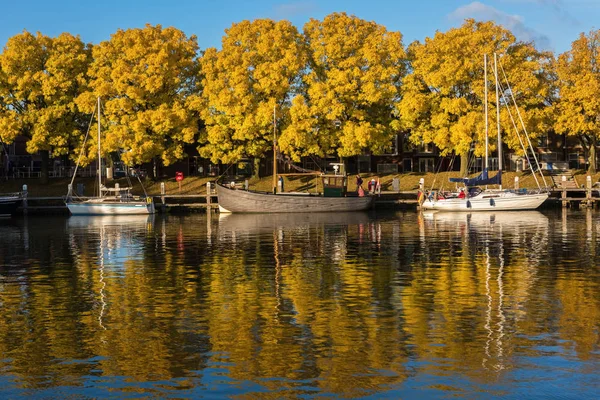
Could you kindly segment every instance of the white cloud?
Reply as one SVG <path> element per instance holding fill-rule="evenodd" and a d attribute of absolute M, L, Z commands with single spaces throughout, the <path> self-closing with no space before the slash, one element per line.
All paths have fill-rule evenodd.
<path fill-rule="evenodd" d="M 566 10 L 564 6 L 564 2 L 561 0 L 504 0 L 504 1 L 516 3 L 534 3 L 543 6 L 551 8 L 554 12 L 561 20 L 574 25 L 580 25 L 580 22 L 575 18 L 568 12 Z M 591 0 L 595 2 L 599 0 L 597 0 Z M 570 0 L 571 3 L 575 0 Z"/>
<path fill-rule="evenodd" d="M 526 41 L 531 41 L 535 42 L 536 46 L 541 49 L 550 49 L 550 39 L 545 35 L 527 27 L 524 22 L 524 18 L 518 15 L 511 15 L 503 12 L 492 7 L 476 1 L 464 6 L 460 7 L 447 16 L 452 20 L 457 20 L 461 21 L 467 18 L 472 18 L 478 20 L 489 20 L 503 26 L 511 31 L 519 40 Z M 556 0 L 532 0 L 538 2 L 556 2 Z"/>

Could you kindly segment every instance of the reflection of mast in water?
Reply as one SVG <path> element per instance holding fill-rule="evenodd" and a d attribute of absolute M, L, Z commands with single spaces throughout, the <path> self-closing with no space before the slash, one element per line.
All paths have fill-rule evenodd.
<path fill-rule="evenodd" d="M 492 358 L 491 351 L 492 342 L 495 342 L 495 346 L 497 354 L 497 363 L 491 367 L 497 371 L 503 370 L 505 368 L 502 361 L 503 355 L 502 339 L 504 335 L 504 327 L 506 320 L 503 310 L 503 296 L 504 298 L 503 288 L 504 250 L 502 242 L 502 231 L 500 231 L 499 250 L 498 259 L 499 263 L 497 280 L 498 288 L 498 300 L 497 313 L 498 321 L 496 325 L 497 328 L 495 332 L 492 328 L 492 323 L 493 299 L 490 286 L 490 282 L 492 278 L 490 270 L 491 265 L 490 261 L 489 246 L 491 239 L 488 239 L 486 250 L 486 295 L 488 300 L 486 314 L 486 321 L 485 328 L 488 333 L 485 348 L 485 357 L 481 365 L 488 370 L 487 361 Z M 493 338 L 496 332 L 496 339 Z"/>
<path fill-rule="evenodd" d="M 486 290 L 486 294 L 488 302 L 486 312 L 486 321 L 485 328 L 488 333 L 485 349 L 485 354 L 487 358 L 483 358 L 482 366 L 487 369 L 486 365 L 488 358 L 492 358 L 491 357 L 489 349 L 492 338 L 493 333 L 492 332 L 490 323 L 491 322 L 492 299 L 489 282 L 491 278 L 490 269 L 490 264 L 489 247 L 486 247 L 486 278 L 485 282 Z"/>
<path fill-rule="evenodd" d="M 98 319 L 100 326 L 105 330 L 107 328 L 103 325 L 103 321 L 102 321 L 106 306 L 104 290 L 106 286 L 106 282 L 104 280 L 104 264 L 105 232 L 105 228 L 103 225 L 100 229 L 100 241 L 99 262 L 100 284 L 100 297 L 101 307 Z"/>
<path fill-rule="evenodd" d="M 274 245 L 275 272 L 275 290 L 276 302 L 275 319 L 278 319 L 281 304 L 280 289 L 280 283 L 281 267 L 279 257 L 279 241 L 278 236 L 284 234 L 281 228 L 273 231 Z"/>
<path fill-rule="evenodd" d="M 504 255 L 504 250 L 502 240 L 500 240 L 499 245 L 500 246 L 499 253 L 499 261 L 498 284 L 498 316 L 499 320 L 497 325 L 498 327 L 498 333 L 497 346 L 499 362 L 496 368 L 497 371 L 505 368 L 501 361 L 503 356 L 502 343 L 502 339 L 504 335 L 504 331 L 505 317 L 503 311 L 503 281 Z M 502 231 L 502 227 L 500 227 L 500 237 L 503 238 Z"/>

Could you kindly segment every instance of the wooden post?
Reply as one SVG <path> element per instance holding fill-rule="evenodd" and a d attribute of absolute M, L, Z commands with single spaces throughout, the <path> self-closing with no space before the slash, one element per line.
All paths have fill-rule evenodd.
<path fill-rule="evenodd" d="M 586 204 L 589 208 L 593 207 L 592 194 L 592 185 L 591 176 L 587 174 L 586 179 Z"/>
<path fill-rule="evenodd" d="M 207 194 L 206 199 L 207 209 L 207 213 L 210 213 L 211 209 L 211 184 L 212 183 L 208 182 L 206 184 L 206 192 Z"/>
<path fill-rule="evenodd" d="M 517 191 L 519 190 L 519 177 L 517 176 L 515 176 L 514 181 L 514 190 Z"/>
<path fill-rule="evenodd" d="M 562 207 L 567 207 L 568 203 L 567 205 L 566 194 L 567 194 L 566 189 L 566 176 L 564 175 L 563 174 L 561 178 L 562 192 L 561 196 L 562 200 Z"/>
<path fill-rule="evenodd" d="M 161 191 L 161 209 L 164 214 L 166 210 L 165 195 L 165 183 L 163 182 L 162 181 L 160 185 Z"/>

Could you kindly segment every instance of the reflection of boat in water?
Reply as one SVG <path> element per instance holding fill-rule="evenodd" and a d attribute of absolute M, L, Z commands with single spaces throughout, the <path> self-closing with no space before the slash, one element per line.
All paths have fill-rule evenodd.
<path fill-rule="evenodd" d="M 370 220 L 368 213 L 362 212 L 338 212 L 329 214 L 323 213 L 292 213 L 270 214 L 267 216 L 263 214 L 220 214 L 219 219 L 219 230 L 224 231 L 235 231 L 248 232 L 266 230 L 272 230 L 278 228 L 296 228 L 309 226 L 340 225 L 355 225 L 368 223 Z"/>
<path fill-rule="evenodd" d="M 548 218 L 542 213 L 538 211 L 513 211 L 491 212 L 483 212 L 463 213 L 436 211 L 424 211 L 422 214 L 425 221 L 431 221 L 431 222 L 451 225 L 462 224 L 468 224 L 482 227 L 486 226 L 499 225 L 506 227 L 520 227 L 546 225 L 548 224 Z"/>
<path fill-rule="evenodd" d="M 153 224 L 154 220 L 154 214 L 146 214 L 144 215 L 115 215 L 93 216 L 72 216 L 67 219 L 67 226 L 70 228 L 81 228 L 86 229 L 113 226 L 121 226 L 127 228 L 135 228 L 137 229 L 146 227 Z"/>
<path fill-rule="evenodd" d="M 71 236 L 71 250 L 73 254 L 81 254 L 85 247 L 90 254 L 95 254 L 94 258 L 102 267 L 109 266 L 113 269 L 122 269 L 126 262 L 143 259 L 145 250 L 142 242 L 147 232 L 151 230 L 154 222 L 154 215 L 116 215 L 112 216 L 72 216 L 67 219 L 67 228 Z"/>

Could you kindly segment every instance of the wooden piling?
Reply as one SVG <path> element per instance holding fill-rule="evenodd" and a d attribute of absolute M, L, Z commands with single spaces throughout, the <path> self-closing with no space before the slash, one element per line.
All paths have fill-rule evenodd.
<path fill-rule="evenodd" d="M 206 199 L 207 209 L 207 213 L 210 213 L 211 209 L 211 182 L 207 182 L 206 185 Z"/>

